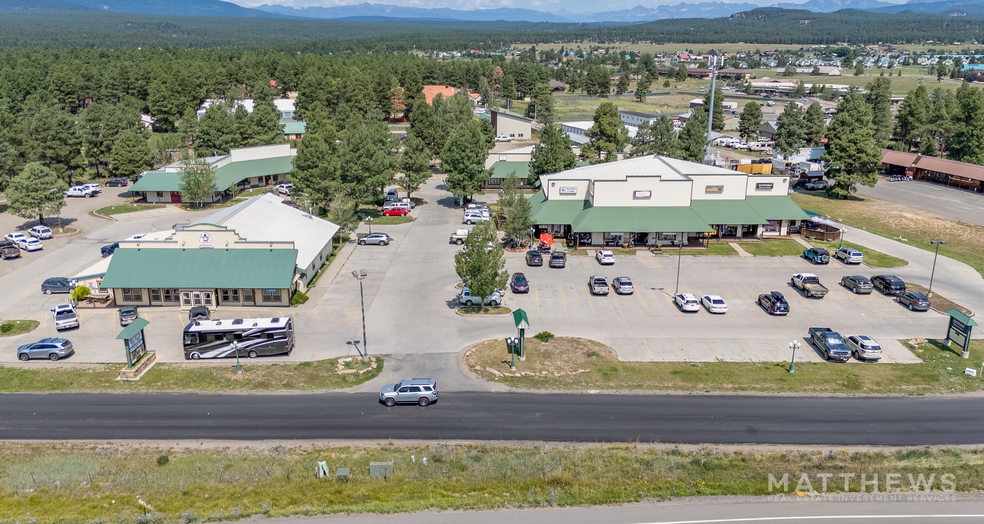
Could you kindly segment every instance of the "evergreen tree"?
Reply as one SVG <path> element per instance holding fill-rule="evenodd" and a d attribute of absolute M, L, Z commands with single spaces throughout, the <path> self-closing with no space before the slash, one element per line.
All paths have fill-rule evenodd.
<path fill-rule="evenodd" d="M 875 137 L 874 137 L 879 149 L 883 148 L 891 136 L 893 116 L 891 110 L 891 79 L 879 77 L 868 83 L 866 87 L 867 93 L 866 97 L 867 101 L 872 108 L 872 123 L 874 127 Z"/>
<path fill-rule="evenodd" d="M 216 183 L 216 174 L 210 163 L 201 158 L 185 160 L 179 175 L 179 189 L 183 202 L 191 202 L 201 206 L 206 200 L 210 200 L 217 190 Z"/>
<path fill-rule="evenodd" d="M 554 116 L 554 98 L 547 84 L 542 83 L 535 86 L 531 95 L 531 100 L 525 110 L 524 115 L 528 118 L 534 118 L 540 122 L 547 122 Z"/>
<path fill-rule="evenodd" d="M 820 147 L 823 143 L 825 124 L 825 116 L 819 103 L 814 102 L 808 108 L 803 119 L 805 135 L 805 139 L 808 147 Z"/>
<path fill-rule="evenodd" d="M 381 197 L 385 187 L 393 182 L 397 164 L 396 154 L 398 142 L 384 122 L 367 122 L 351 131 L 343 141 L 340 156 L 340 164 L 339 169 L 343 186 L 356 202 L 363 202 L 372 197 Z"/>
<path fill-rule="evenodd" d="M 854 76 L 862 76 L 864 73 L 863 61 L 859 60 L 858 60 L 855 65 Z"/>
<path fill-rule="evenodd" d="M 229 153 L 230 149 L 238 147 L 240 138 L 236 125 L 235 117 L 230 113 L 228 108 L 222 104 L 216 104 L 209 107 L 198 123 L 197 130 L 197 140 L 194 145 L 196 157 L 206 157 L 214 155 L 224 155 Z"/>
<path fill-rule="evenodd" d="M 934 143 L 932 149 L 941 155 L 946 151 L 953 134 L 954 128 L 953 116 L 959 111 L 959 103 L 951 90 L 936 87 L 929 97 L 927 124 L 924 130 L 924 142 L 929 141 Z M 924 149 L 928 147 L 925 143 L 921 145 Z"/>
<path fill-rule="evenodd" d="M 292 161 L 293 168 L 289 176 L 290 181 L 294 184 L 296 192 L 304 194 L 313 204 L 318 209 L 326 209 L 340 191 L 341 183 L 339 169 L 338 146 L 336 142 L 336 134 L 333 128 L 329 126 L 314 134 L 306 134 L 303 140 L 299 142 L 296 155 Z"/>
<path fill-rule="evenodd" d="M 811 73 L 812 76 L 819 76 L 820 74 L 819 66 L 815 65 L 812 70 Z"/>
<path fill-rule="evenodd" d="M 508 74 L 503 77 L 500 89 L 500 93 L 501 98 L 513 100 L 516 99 L 516 87 L 515 76 Z"/>
<path fill-rule="evenodd" d="M 796 85 L 796 86 L 790 94 L 790 98 L 801 98 L 805 96 L 806 92 L 805 85 L 801 82 Z"/>
<path fill-rule="evenodd" d="M 649 155 L 667 156 L 677 158 L 681 155 L 681 146 L 678 140 L 672 123 L 665 115 L 661 115 L 654 123 L 644 122 L 638 126 L 636 136 L 630 140 L 632 145 L 631 156 L 635 157 Z"/>
<path fill-rule="evenodd" d="M 628 72 L 623 72 L 616 84 L 616 94 L 621 95 L 625 94 L 629 90 L 630 84 L 630 80 Z"/>
<path fill-rule="evenodd" d="M 961 161 L 980 165 L 984 165 L 984 96 L 978 87 L 970 87 L 965 83 L 957 92 L 956 96 L 957 104 L 957 110 L 953 117 L 953 133 L 949 145 L 947 156 Z"/>
<path fill-rule="evenodd" d="M 461 125 L 466 122 L 474 119 L 471 103 L 467 96 L 463 92 L 459 92 L 445 99 L 439 95 L 434 98 L 434 111 L 435 117 L 439 122 L 443 123 L 445 128 L 451 131 L 455 130 Z"/>
<path fill-rule="evenodd" d="M 442 169 L 447 173 L 446 183 L 452 194 L 464 200 L 470 199 L 472 195 L 483 191 L 490 174 L 485 165 L 491 146 L 483 134 L 482 127 L 479 121 L 473 120 L 456 129 L 447 142 L 440 156 Z"/>
<path fill-rule="evenodd" d="M 908 152 L 920 138 L 923 130 L 927 123 L 927 113 L 929 102 L 928 91 L 925 86 L 920 85 L 914 90 L 909 92 L 898 111 L 895 132 L 895 137 L 904 143 Z"/>
<path fill-rule="evenodd" d="M 679 134 L 679 139 L 680 147 L 679 158 L 691 161 L 698 162 L 702 162 L 706 153 L 707 135 L 706 131 L 707 125 L 707 114 L 703 107 L 692 108 L 690 117 Z"/>
<path fill-rule="evenodd" d="M 174 129 L 174 123 L 181 117 L 183 108 L 178 104 L 182 97 L 173 88 L 173 81 L 166 78 L 170 73 L 161 71 L 154 74 L 156 78 L 150 86 L 148 92 L 148 102 L 150 114 L 157 119 L 155 125 L 164 131 L 169 132 Z"/>
<path fill-rule="evenodd" d="M 724 98 L 722 90 L 720 86 L 716 84 L 714 91 L 714 100 L 712 130 L 719 132 L 724 130 L 724 117 L 723 104 Z M 704 97 L 703 103 L 705 108 L 710 107 L 711 92 L 708 90 Z"/>
<path fill-rule="evenodd" d="M 0 192 L 5 190 L 15 175 L 15 166 L 18 160 L 18 154 L 15 148 L 10 141 L 6 130 L 0 127 Z"/>
<path fill-rule="evenodd" d="M 641 103 L 645 102 L 648 94 L 648 90 L 652 87 L 652 77 L 647 73 L 642 76 L 642 77 L 637 83 L 637 87 L 634 96 L 637 101 Z"/>
<path fill-rule="evenodd" d="M 674 69 L 673 78 L 678 82 L 683 82 L 687 80 L 688 76 L 688 71 L 686 65 L 682 62 L 680 62 L 675 70 Z"/>
<path fill-rule="evenodd" d="M 776 145 L 775 150 L 786 157 L 798 151 L 806 137 L 802 111 L 791 102 L 786 104 L 784 110 L 780 115 L 777 122 Z"/>
<path fill-rule="evenodd" d="M 270 100 L 257 101 L 253 112 L 250 116 L 254 135 L 251 140 L 245 141 L 241 144 L 245 147 L 259 145 L 264 145 L 280 143 L 284 142 L 283 126 L 280 122 L 281 115 L 271 99 Z"/>
<path fill-rule="evenodd" d="M 783 76 L 787 77 L 794 76 L 795 76 L 796 72 L 795 66 L 791 64 L 787 64 L 783 72 Z"/>
<path fill-rule="evenodd" d="M 547 125 L 542 131 L 539 144 L 534 147 L 529 164 L 530 174 L 526 184 L 536 186 L 540 175 L 558 172 L 572 169 L 577 166 L 577 160 L 572 148 L 572 142 L 565 132 L 557 125 Z"/>
<path fill-rule="evenodd" d="M 37 218 L 42 221 L 45 216 L 57 215 L 65 204 L 64 193 L 68 188 L 67 184 L 63 181 L 50 169 L 37 162 L 33 162 L 26 165 L 20 174 L 11 179 L 6 189 L 5 195 L 8 202 L 8 210 L 11 214 L 30 220 Z"/>
<path fill-rule="evenodd" d="M 763 114 L 761 109 L 761 105 L 753 101 L 746 104 L 739 118 L 739 135 L 745 142 L 749 141 L 758 136 L 759 129 L 762 124 L 762 118 Z"/>
<path fill-rule="evenodd" d="M 409 116 L 410 132 L 422 140 L 430 150 L 433 156 L 441 151 L 438 147 L 443 144 L 444 136 L 439 136 L 442 132 L 434 115 L 432 107 L 425 102 L 414 104 Z"/>
<path fill-rule="evenodd" d="M 154 154 L 145 138 L 131 130 L 120 134 L 117 138 L 111 154 L 112 162 L 112 170 L 115 175 L 132 179 L 145 170 L 153 168 L 153 162 Z"/>
<path fill-rule="evenodd" d="M 253 118 L 242 105 L 237 105 L 233 114 L 235 122 L 235 127 L 239 136 L 234 147 L 245 147 L 247 144 L 252 145 L 258 145 L 257 140 L 257 129 Z"/>
<path fill-rule="evenodd" d="M 426 144 L 412 132 L 409 132 L 403 141 L 403 150 L 400 156 L 400 168 L 403 174 L 402 178 L 398 180 L 400 187 L 406 191 L 409 198 L 415 192 L 433 175 L 430 169 L 431 153 Z"/>
<path fill-rule="evenodd" d="M 61 178 L 66 179 L 69 185 L 73 185 L 74 176 L 77 170 L 83 167 L 82 142 L 78 127 L 77 121 L 66 112 L 62 111 L 56 111 L 53 116 L 50 125 L 49 133 L 42 154 L 48 166 Z"/>
<path fill-rule="evenodd" d="M 881 152 L 874 138 L 873 112 L 862 94 L 848 93 L 840 104 L 827 132 L 828 143 L 821 159 L 829 164 L 827 176 L 834 181 L 829 190 L 832 194 L 841 198 L 846 198 L 857 189 L 858 183 L 872 188 L 877 181 L 877 169 L 881 162 Z"/>
<path fill-rule="evenodd" d="M 582 146 L 582 157 L 592 163 L 616 161 L 618 153 L 622 153 L 628 141 L 628 132 L 619 114 L 616 104 L 612 102 L 603 102 L 596 110 L 594 114 L 594 124 L 584 133 L 591 141 Z"/>

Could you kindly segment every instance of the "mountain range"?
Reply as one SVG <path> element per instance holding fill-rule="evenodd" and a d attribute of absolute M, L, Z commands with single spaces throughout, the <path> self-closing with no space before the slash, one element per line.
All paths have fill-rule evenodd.
<path fill-rule="evenodd" d="M 760 3 L 708 1 L 647 7 L 640 4 L 630 9 L 581 13 L 576 13 L 564 10 L 549 12 L 518 8 L 503 8 L 464 10 L 448 8 L 428 8 L 366 3 L 342 6 L 297 8 L 266 4 L 251 8 L 220 0 L 0 0 L 0 12 L 91 12 L 95 11 L 163 15 L 200 16 L 359 20 L 432 20 L 488 22 L 493 21 L 572 23 L 608 22 L 625 23 L 639 23 L 665 19 L 690 18 L 719 18 L 763 7 Z M 801 4 L 784 2 L 766 6 L 787 9 L 798 9 L 826 13 L 847 9 L 893 14 L 909 12 L 958 17 L 984 18 L 984 0 L 910 0 L 905 4 L 895 4 L 878 0 L 809 0 Z"/>

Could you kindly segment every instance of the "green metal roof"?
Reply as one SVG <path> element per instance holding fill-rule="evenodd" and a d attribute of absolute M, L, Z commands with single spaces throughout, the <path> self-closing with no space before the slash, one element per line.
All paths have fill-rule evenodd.
<path fill-rule="evenodd" d="M 285 289 L 290 287 L 294 276 L 297 253 L 296 249 L 190 249 L 164 248 L 121 248 L 116 250 L 102 283 L 103 288 L 230 288 Z"/>
<path fill-rule="evenodd" d="M 282 125 L 284 134 L 305 134 L 307 125 L 306 122 L 283 122 Z"/>
<path fill-rule="evenodd" d="M 707 224 L 728 225 L 755 225 L 768 223 L 768 221 L 759 214 L 744 200 L 691 200 L 691 207 Z"/>
<path fill-rule="evenodd" d="M 525 179 L 529 177 L 529 163 L 521 161 L 497 161 L 490 168 L 492 172 L 489 178 L 507 178 L 510 172 L 515 171 L 516 177 L 521 179 Z"/>
<path fill-rule="evenodd" d="M 179 173 L 169 172 L 150 171 L 144 174 L 130 189 L 130 191 L 140 192 L 161 191 L 179 191 L 180 179 Z"/>
<path fill-rule="evenodd" d="M 535 224 L 572 224 L 578 215 L 586 208 L 590 208 L 591 204 L 586 200 L 563 200 L 557 199 L 551 200 L 547 200 L 543 192 L 539 191 L 530 198 L 531 210 L 531 215 Z"/>
<path fill-rule="evenodd" d="M 747 196 L 746 201 L 759 215 L 768 220 L 807 220 L 811 214 L 801 208 L 788 196 L 783 196 Z"/>
<path fill-rule="evenodd" d="M 951 309 L 946 312 L 949 316 L 953 317 L 962 323 L 967 326 L 978 326 L 978 323 L 977 323 L 967 315 L 960 311 L 956 309 Z"/>
<path fill-rule="evenodd" d="M 150 323 L 145 318 L 138 317 L 124 328 L 116 338 L 119 340 L 127 340 L 134 337 L 138 333 L 146 327 Z"/>
<path fill-rule="evenodd" d="M 708 224 L 689 207 L 592 207 L 581 212 L 571 225 L 574 232 L 700 232 L 713 230 Z"/>
<path fill-rule="evenodd" d="M 223 191 L 247 178 L 288 173 L 292 170 L 293 155 L 272 158 L 234 162 L 224 165 L 216 170 L 216 191 Z M 139 192 L 156 191 L 179 191 L 180 181 L 180 172 L 171 172 L 149 171 L 129 189 L 132 191 Z"/>

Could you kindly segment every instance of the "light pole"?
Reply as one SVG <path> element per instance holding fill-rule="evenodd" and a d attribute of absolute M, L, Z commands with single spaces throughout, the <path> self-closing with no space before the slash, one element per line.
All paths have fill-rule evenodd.
<path fill-rule="evenodd" d="M 239 353 L 240 345 L 237 341 L 232 341 L 231 347 L 235 352 L 236 360 L 237 374 L 241 375 L 243 373 L 241 365 L 239 358 Z"/>
<path fill-rule="evenodd" d="M 512 361 L 510 367 L 510 371 L 516 371 L 516 353 L 518 349 L 519 341 L 514 337 L 510 337 L 506 339 L 507 347 L 509 351 L 512 355 Z"/>
<path fill-rule="evenodd" d="M 840 236 L 840 242 L 839 249 L 842 248 L 843 248 L 843 240 L 845 235 L 847 231 L 846 228 L 842 228 L 840 231 L 841 235 Z"/>
<path fill-rule="evenodd" d="M 788 371 L 790 374 L 794 373 L 795 358 L 795 354 L 796 350 L 800 348 L 801 346 L 798 340 L 795 340 L 789 344 L 790 349 L 792 350 L 792 354 L 791 361 Z"/>
<path fill-rule="evenodd" d="M 361 312 L 362 316 L 363 340 L 363 353 L 362 357 L 364 362 L 368 360 L 368 354 L 366 336 L 366 328 L 365 317 L 364 300 L 363 281 L 367 276 L 367 270 L 363 269 L 357 271 L 353 270 L 352 275 L 359 281 L 360 287 Z"/>
<path fill-rule="evenodd" d="M 932 298 L 932 287 L 933 281 L 935 274 L 935 268 L 938 256 L 940 245 L 946 244 L 946 242 L 941 240 L 939 241 L 931 241 L 931 245 L 932 244 L 936 246 L 933 266 L 931 274 L 931 278 L 928 290 L 928 298 Z"/>
<path fill-rule="evenodd" d="M 675 295 L 678 293 L 679 289 L 680 269 L 682 261 L 682 241 L 683 240 L 679 241 L 678 256 L 678 266 L 676 282 L 676 286 L 674 294 Z"/>
<path fill-rule="evenodd" d="M 370 235 L 372 234 L 371 227 L 371 223 L 373 219 L 371 216 L 367 216 L 366 221 L 368 225 L 368 230 L 369 228 L 368 234 Z"/>

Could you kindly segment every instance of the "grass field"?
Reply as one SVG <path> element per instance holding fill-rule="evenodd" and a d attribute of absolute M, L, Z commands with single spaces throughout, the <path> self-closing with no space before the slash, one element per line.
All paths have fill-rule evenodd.
<path fill-rule="evenodd" d="M 10 320 L 8 321 L 0 321 L 0 337 L 16 336 L 28 333 L 37 328 L 41 324 L 37 321 L 31 320 Z"/>
<path fill-rule="evenodd" d="M 365 207 L 358 209 L 359 213 L 372 217 L 372 224 L 383 225 L 391 225 L 409 223 L 414 221 L 413 217 L 409 215 L 403 216 L 382 216 L 381 211 L 377 209 Z"/>
<path fill-rule="evenodd" d="M 943 239 L 948 243 L 940 249 L 939 253 L 970 265 L 984 276 L 984 227 L 954 220 L 926 212 L 913 212 L 912 208 L 875 199 L 864 199 L 855 197 L 845 200 L 830 198 L 820 193 L 814 194 L 793 193 L 792 198 L 800 207 L 832 218 L 853 227 L 859 228 L 889 238 L 903 237 L 907 244 L 929 251 L 935 250 L 929 241 Z"/>
<path fill-rule="evenodd" d="M 794 240 L 788 239 L 766 239 L 759 243 L 753 242 L 740 243 L 740 247 L 747 252 L 755 256 L 791 256 L 802 255 L 805 248 L 800 244 Z"/>
<path fill-rule="evenodd" d="M 707 250 L 682 250 L 682 256 L 737 256 L 738 254 L 730 244 L 725 242 L 707 242 Z M 663 256 L 679 256 L 680 250 L 668 247 L 663 250 Z"/>
<path fill-rule="evenodd" d="M 133 204 L 119 204 L 119 205 L 103 207 L 94 211 L 95 213 L 106 216 L 155 209 L 162 207 L 161 205 Z"/>
<path fill-rule="evenodd" d="M 769 486 L 769 474 L 778 479 L 787 474 L 793 491 L 802 473 L 819 483 L 818 474 L 853 475 L 847 491 L 842 481 L 832 482 L 827 491 L 862 492 L 861 475 L 899 473 L 902 479 L 956 472 L 954 490 L 971 493 L 984 488 L 984 452 L 979 450 L 922 448 L 901 450 L 853 451 L 842 449 L 799 451 L 777 449 L 757 451 L 710 448 L 633 445 L 505 445 L 489 443 L 413 445 L 373 444 L 349 447 L 306 446 L 223 449 L 194 447 L 170 449 L 141 444 L 40 444 L 6 443 L 0 452 L 0 482 L 5 490 L 0 502 L 0 521 L 45 524 L 58 522 L 179 523 L 258 520 L 268 517 L 348 513 L 390 514 L 399 512 L 531 508 L 618 504 L 676 497 L 723 495 L 764 495 L 785 490 Z M 325 461 L 332 475 L 338 467 L 352 468 L 349 482 L 314 478 L 316 462 Z M 393 462 L 393 475 L 388 479 L 368 477 L 369 462 Z M 913 491 L 903 480 L 903 489 Z"/>
<path fill-rule="evenodd" d="M 382 369 L 383 360 L 376 358 L 376 368 L 357 360 L 344 363 L 342 368 L 360 370 L 370 368 L 368 372 L 340 374 L 337 367 L 338 359 L 325 360 L 295 364 L 254 364 L 248 359 L 242 358 L 244 374 L 238 376 L 234 358 L 221 363 L 156 364 L 139 381 L 123 382 L 116 380 L 123 365 L 98 365 L 74 367 L 30 368 L 0 367 L 0 392 L 59 392 L 114 391 L 125 392 L 174 391 L 230 392 L 235 391 L 308 391 L 329 390 L 357 385 L 376 377 Z"/>
<path fill-rule="evenodd" d="M 849 242 L 843 242 L 844 247 L 856 249 L 862 252 L 864 257 L 864 263 L 869 266 L 879 268 L 887 268 L 902 267 L 908 265 L 908 261 L 889 255 Z M 822 247 L 828 249 L 832 254 L 842 244 L 838 241 L 826 242 L 813 239 L 807 241 L 815 247 Z"/>
<path fill-rule="evenodd" d="M 984 354 L 984 340 L 971 340 L 971 359 L 963 360 L 956 349 L 950 349 L 935 339 L 912 350 L 924 362 L 917 364 L 861 363 L 854 361 L 844 364 L 812 362 L 802 352 L 813 352 L 812 348 L 802 347 L 795 374 L 788 373 L 789 362 L 740 363 L 734 362 L 621 362 L 612 349 L 598 342 L 578 338 L 558 337 L 547 343 L 528 337 L 526 341 L 526 361 L 517 364 L 518 372 L 531 372 L 532 375 L 499 377 L 485 370 L 489 366 L 503 374 L 510 373 L 504 340 L 491 340 L 474 347 L 466 356 L 466 364 L 484 379 L 515 387 L 546 390 L 647 390 L 745 392 L 749 391 L 768 392 L 790 391 L 799 392 L 867 394 L 900 394 L 917 395 L 984 391 L 984 380 L 962 374 L 965 366 L 980 368 Z"/>

